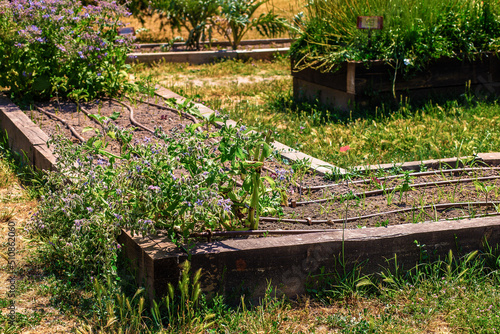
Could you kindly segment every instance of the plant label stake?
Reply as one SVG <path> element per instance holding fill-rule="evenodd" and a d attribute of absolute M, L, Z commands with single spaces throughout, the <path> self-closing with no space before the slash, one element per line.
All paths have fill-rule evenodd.
<path fill-rule="evenodd" d="M 371 47 L 371 31 L 374 30 L 379 30 L 383 29 L 383 17 L 381 16 L 358 16 L 357 19 L 357 28 L 360 29 L 368 29 L 368 47 Z"/>

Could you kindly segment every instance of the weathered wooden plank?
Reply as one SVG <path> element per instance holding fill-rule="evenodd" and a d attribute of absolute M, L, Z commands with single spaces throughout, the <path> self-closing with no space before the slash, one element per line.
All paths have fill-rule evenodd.
<path fill-rule="evenodd" d="M 408 224 L 374 228 L 348 230 L 290 236 L 247 239 L 236 239 L 200 244 L 189 250 L 189 256 L 193 270 L 202 269 L 202 289 L 207 292 L 219 292 L 238 302 L 240 294 L 246 294 L 247 298 L 256 300 L 264 295 L 269 281 L 277 292 L 292 297 L 305 293 L 306 282 L 311 275 L 320 273 L 322 267 L 328 272 L 342 269 L 334 259 L 338 260 L 343 246 L 347 270 L 352 269 L 354 265 L 363 263 L 362 272 L 368 274 L 380 271 L 381 266 L 387 266 L 387 260 L 397 255 L 399 265 L 406 269 L 415 265 L 420 257 L 420 252 L 425 251 L 432 258 L 443 257 L 451 250 L 456 254 L 483 249 L 485 239 L 491 247 L 500 243 L 500 217 L 489 217 L 455 221 L 443 221 L 430 223 Z M 147 264 L 137 268 L 138 272 L 144 272 L 150 276 L 147 280 L 149 288 L 157 289 L 157 296 L 161 296 L 167 283 L 176 284 L 179 273 L 179 265 L 189 257 L 179 249 L 171 254 L 163 253 L 159 256 L 150 254 L 151 250 L 144 247 L 143 251 Z M 126 245 L 141 244 L 141 237 L 132 238 L 128 233 L 123 233 L 119 240 Z M 169 244 L 164 235 L 154 240 L 159 244 Z M 419 242 L 422 248 L 415 246 L 415 240 Z"/>

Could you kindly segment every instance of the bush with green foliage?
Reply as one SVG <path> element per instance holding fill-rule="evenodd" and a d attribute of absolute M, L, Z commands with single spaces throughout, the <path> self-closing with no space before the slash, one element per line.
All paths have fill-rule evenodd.
<path fill-rule="evenodd" d="M 114 95 L 129 88 L 125 62 L 130 49 L 131 38 L 118 35 L 118 29 L 121 25 L 119 18 L 129 15 L 125 8 L 109 1 L 96 1 L 94 5 L 82 6 L 80 2 L 65 0 L 47 0 L 33 1 L 21 0 L 9 1 L 1 0 L 0 5 L 0 86 L 10 88 L 11 96 L 15 98 L 41 99 L 53 96 L 65 97 L 75 91 L 90 98 L 105 95 Z"/>
<path fill-rule="evenodd" d="M 297 16 L 295 21 L 299 36 L 291 48 L 291 56 L 297 69 L 312 68 L 327 72 L 335 71 L 343 61 L 358 61 L 383 60 L 398 69 L 423 68 L 432 60 L 443 57 L 474 58 L 480 53 L 490 51 L 497 52 L 500 47 L 500 6 L 498 1 L 490 0 L 479 1 L 475 0 L 389 0 L 347 1 L 339 0 L 310 0 L 306 14 Z M 383 30 L 372 30 L 370 44 L 368 31 L 357 29 L 357 16 L 384 16 Z"/>
<path fill-rule="evenodd" d="M 231 43 L 233 50 L 236 50 L 245 34 L 249 31 L 255 29 L 263 36 L 269 37 L 277 35 L 286 31 L 287 27 L 286 20 L 277 16 L 273 11 L 261 14 L 257 17 L 253 17 L 258 9 L 269 0 L 262 1 L 254 0 L 220 0 L 220 17 L 216 17 L 214 21 L 217 31 L 227 38 Z"/>
<path fill-rule="evenodd" d="M 165 27 L 165 23 L 170 25 L 173 30 L 186 29 L 189 33 L 186 43 L 188 48 L 199 50 L 201 41 L 211 41 L 214 28 L 231 42 L 233 49 L 237 48 L 245 34 L 252 29 L 256 29 L 263 36 L 270 37 L 275 36 L 286 31 L 287 27 L 286 22 L 283 18 L 279 18 L 274 12 L 262 13 L 258 17 L 254 17 L 257 10 L 269 0 L 260 1 L 254 0 L 158 0 L 154 5 L 156 11 L 160 13 L 160 19 L 164 20 L 161 27 Z"/>

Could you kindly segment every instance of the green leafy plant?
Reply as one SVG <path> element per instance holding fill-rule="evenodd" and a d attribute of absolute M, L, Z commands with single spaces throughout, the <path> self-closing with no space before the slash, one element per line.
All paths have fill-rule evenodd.
<path fill-rule="evenodd" d="M 277 35 L 286 31 L 287 27 L 285 19 L 279 17 L 272 11 L 260 14 L 258 17 L 254 17 L 257 10 L 263 5 L 269 1 L 267 0 L 262 1 L 256 0 L 220 0 L 220 16 L 213 18 L 214 23 L 217 31 L 227 38 L 231 43 L 233 50 L 237 49 L 242 39 L 249 30 L 256 29 L 262 35 L 268 37 L 272 37 Z"/>
<path fill-rule="evenodd" d="M 475 189 L 481 192 L 485 195 L 485 202 L 488 202 L 488 197 L 492 190 L 496 189 L 496 185 L 487 185 L 483 182 L 478 181 L 474 181 Z"/>
<path fill-rule="evenodd" d="M 126 72 L 129 65 L 125 65 L 132 39 L 118 35 L 117 29 L 121 26 L 119 18 L 130 14 L 124 8 L 114 2 L 98 1 L 92 5 L 82 6 L 80 2 L 61 0 L 45 2 L 20 0 L 14 2 L 4 1 L 0 2 L 0 86 L 8 87 L 12 96 L 16 98 L 48 98 L 55 94 L 57 98 L 65 98 L 75 90 L 79 90 L 90 98 L 106 95 L 112 95 L 131 89 Z"/>
<path fill-rule="evenodd" d="M 382 60 L 392 65 L 395 69 L 395 73 L 409 69 L 424 68 L 428 62 L 441 57 L 476 58 L 479 52 L 491 51 L 496 52 L 500 41 L 500 25 L 499 6 L 497 1 L 487 0 L 479 2 L 474 0 L 461 0 L 390 1 L 372 0 L 367 1 L 313 0 L 308 3 L 306 13 L 303 17 L 296 17 L 295 26 L 300 35 L 291 48 L 291 56 L 294 61 L 295 69 L 315 68 L 325 72 L 335 71 L 340 63 L 347 61 L 361 61 Z M 373 16 L 384 16 L 384 25 L 382 30 L 373 30 L 370 35 L 356 27 L 357 16 Z"/>
<path fill-rule="evenodd" d="M 219 5 L 218 0 L 159 0 L 154 2 L 154 6 L 160 14 L 160 19 L 164 20 L 171 26 L 172 30 L 184 28 L 190 33 L 186 41 L 186 46 L 191 49 L 200 50 L 200 42 L 207 37 L 211 40 L 212 27 L 210 24 L 210 18 L 217 14 Z M 162 22 L 162 29 L 166 22 Z"/>

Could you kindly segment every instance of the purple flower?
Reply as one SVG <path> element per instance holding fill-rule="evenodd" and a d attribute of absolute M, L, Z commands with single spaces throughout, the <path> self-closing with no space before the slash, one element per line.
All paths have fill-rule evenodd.
<path fill-rule="evenodd" d="M 92 207 L 88 207 L 86 208 L 89 213 L 92 213 L 93 212 L 93 208 Z"/>
<path fill-rule="evenodd" d="M 122 190 L 120 189 L 116 189 L 116 193 L 117 195 L 121 195 L 122 194 Z"/>
<path fill-rule="evenodd" d="M 158 186 L 156 186 L 150 185 L 148 188 L 148 189 L 157 193 L 162 189 Z"/>
<path fill-rule="evenodd" d="M 223 200 L 225 199 L 220 199 L 217 201 L 217 205 L 222 207 L 224 211 L 228 211 L 228 213 L 231 209 L 231 205 L 233 204 L 231 200 L 229 199 Z"/>

